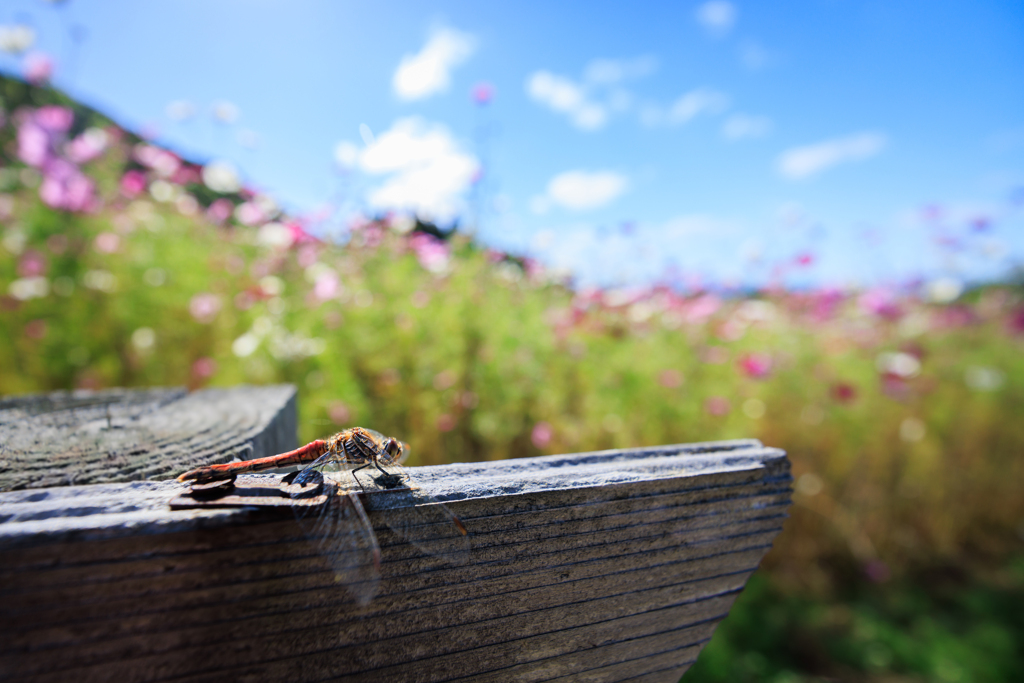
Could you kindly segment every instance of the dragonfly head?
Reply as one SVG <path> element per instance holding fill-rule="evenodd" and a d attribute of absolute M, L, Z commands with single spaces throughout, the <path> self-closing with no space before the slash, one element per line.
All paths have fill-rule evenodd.
<path fill-rule="evenodd" d="M 403 444 L 395 438 L 388 438 L 384 444 L 383 449 L 391 462 L 397 462 L 401 457 L 403 450 Z"/>

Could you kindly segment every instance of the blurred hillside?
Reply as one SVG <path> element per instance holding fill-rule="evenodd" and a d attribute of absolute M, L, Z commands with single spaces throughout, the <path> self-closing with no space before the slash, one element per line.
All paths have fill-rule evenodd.
<path fill-rule="evenodd" d="M 395 216 L 353 222 L 337 242 L 312 236 L 307 220 L 283 214 L 272 199 L 246 188 L 230 165 L 194 163 L 157 147 L 54 90 L 2 77 L 0 133 L 0 394 L 122 386 L 295 382 L 300 388 L 300 436 L 304 441 L 361 423 L 410 442 L 412 465 L 752 436 L 792 454 L 795 510 L 757 579 L 693 673 L 693 680 L 799 680 L 804 674 L 854 680 L 891 674 L 905 680 L 1005 680 L 1023 674 L 1021 610 L 1024 574 L 1018 560 L 1024 548 L 1024 302 L 1020 286 L 992 285 L 963 293 L 953 284 L 934 283 L 926 302 L 917 290 L 761 292 L 745 297 L 659 286 L 627 290 L 574 289 L 531 260 L 487 249 L 463 235 Z"/>

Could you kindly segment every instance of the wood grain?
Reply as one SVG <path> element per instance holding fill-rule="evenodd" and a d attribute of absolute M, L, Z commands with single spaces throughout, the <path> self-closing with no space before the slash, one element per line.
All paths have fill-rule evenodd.
<path fill-rule="evenodd" d="M 565 681 L 676 680 L 695 659 L 781 529 L 790 500 L 790 475 L 785 453 L 745 440 L 410 469 L 420 487 L 464 520 L 472 545 L 469 562 L 457 566 L 425 554 L 390 530 L 382 499 L 370 493 L 365 506 L 382 550 L 380 593 L 365 607 L 355 604 L 289 510 L 233 509 L 170 510 L 168 502 L 185 488 L 173 481 L 139 481 L 0 492 L 0 679 L 43 681 L 207 681 L 238 680 Z M 187 454 L 176 460 L 182 470 L 197 458 Z"/>
<path fill-rule="evenodd" d="M 113 390 L 64 392 L 38 396 L 0 398 L 0 491 L 96 483 L 164 479 L 197 465 L 270 455 L 296 447 L 295 389 L 290 385 L 260 387 L 236 387 L 228 389 L 207 389 L 189 394 L 182 389 Z"/>

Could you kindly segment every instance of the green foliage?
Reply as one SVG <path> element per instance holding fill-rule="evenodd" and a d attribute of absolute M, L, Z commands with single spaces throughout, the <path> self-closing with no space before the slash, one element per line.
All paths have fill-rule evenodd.
<path fill-rule="evenodd" d="M 697 662 L 684 677 L 685 683 L 841 680 L 845 681 L 882 680 L 991 683 L 1024 679 L 1024 566 L 1019 560 L 1000 576 L 968 580 L 957 572 L 925 575 L 883 586 L 849 585 L 841 594 L 824 600 L 781 591 L 765 577 L 755 574 Z"/>

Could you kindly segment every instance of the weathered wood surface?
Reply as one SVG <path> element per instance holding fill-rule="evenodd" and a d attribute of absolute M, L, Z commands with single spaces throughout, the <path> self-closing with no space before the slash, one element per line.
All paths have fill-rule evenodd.
<path fill-rule="evenodd" d="M 82 484 L 164 479 L 197 465 L 267 456 L 296 447 L 295 388 L 289 385 L 262 387 L 236 387 L 228 389 L 206 389 L 189 394 L 182 389 L 80 391 L 0 399 L 0 491 Z"/>
<path fill-rule="evenodd" d="M 357 607 L 334 581 L 333 572 L 287 510 L 169 510 L 168 501 L 185 488 L 172 481 L 65 487 L 0 493 L 0 678 L 6 680 L 71 681 L 368 680 L 424 681 L 677 680 L 697 656 L 781 528 L 790 499 L 789 465 L 783 452 L 746 440 L 411 469 L 416 481 L 462 519 L 472 535 L 469 563 L 450 566 L 396 537 L 369 499 L 369 516 L 383 551 L 381 592 L 367 607 Z"/>

